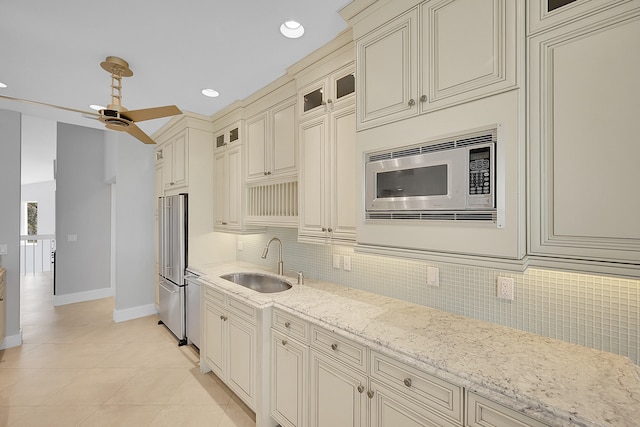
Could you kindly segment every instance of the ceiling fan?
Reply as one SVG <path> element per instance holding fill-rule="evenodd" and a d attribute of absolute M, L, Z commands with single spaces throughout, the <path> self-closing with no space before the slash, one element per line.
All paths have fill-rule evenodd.
<path fill-rule="evenodd" d="M 105 108 L 99 110 L 99 114 L 51 104 L 0 95 L 0 98 L 46 106 L 79 113 L 88 118 L 97 119 L 106 125 L 107 129 L 126 132 L 146 144 L 156 144 L 153 140 L 135 124 L 138 122 L 182 114 L 181 110 L 174 105 L 129 111 L 121 105 L 122 95 L 122 88 L 121 81 L 123 77 L 130 77 L 134 74 L 126 60 L 113 56 L 108 56 L 100 65 L 103 69 L 111 74 L 111 103 Z"/>
<path fill-rule="evenodd" d="M 126 61 L 120 58 L 113 56 L 108 56 L 100 65 L 103 69 L 111 74 L 111 103 L 104 109 L 100 110 L 98 120 L 104 123 L 107 129 L 118 131 L 124 131 L 128 133 L 146 144 L 154 144 L 155 142 L 134 123 L 143 121 L 182 114 L 181 110 L 174 105 L 136 110 L 128 110 L 122 106 L 121 101 L 122 96 L 121 91 L 121 81 L 123 77 L 130 77 L 134 74 Z"/>

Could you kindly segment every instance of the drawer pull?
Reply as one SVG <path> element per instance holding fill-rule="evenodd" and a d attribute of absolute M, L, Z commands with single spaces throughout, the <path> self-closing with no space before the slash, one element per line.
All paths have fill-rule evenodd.
<path fill-rule="evenodd" d="M 287 341 L 286 340 L 282 340 L 282 345 L 285 346 L 287 345 Z"/>
<path fill-rule="evenodd" d="M 367 395 L 371 400 L 374 396 L 374 391 L 370 390 L 367 393 Z"/>
<path fill-rule="evenodd" d="M 286 321 L 284 325 L 286 328 L 290 328 L 291 324 L 291 323 L 287 321 L 287 323 Z"/>
<path fill-rule="evenodd" d="M 405 378 L 404 381 L 404 385 L 407 387 L 411 387 L 412 383 L 412 380 L 409 378 Z"/>
<path fill-rule="evenodd" d="M 335 351 L 337 350 L 338 346 L 338 345 L 334 343 L 335 344 L 331 344 L 331 349 Z"/>
<path fill-rule="evenodd" d="M 365 388 L 361 385 L 360 384 L 357 388 L 357 389 L 359 393 L 363 393 L 364 389 Z"/>

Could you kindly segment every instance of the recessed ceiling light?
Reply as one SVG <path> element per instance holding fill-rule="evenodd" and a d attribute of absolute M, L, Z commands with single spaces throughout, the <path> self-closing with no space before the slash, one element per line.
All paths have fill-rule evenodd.
<path fill-rule="evenodd" d="M 204 89 L 201 91 L 204 96 L 211 97 L 217 97 L 220 95 L 218 91 L 211 89 Z"/>
<path fill-rule="evenodd" d="M 297 21 L 290 20 L 283 23 L 280 27 L 280 31 L 285 37 L 290 38 L 297 38 L 301 37 L 304 33 L 304 27 Z"/>
<path fill-rule="evenodd" d="M 106 108 L 104 107 L 99 105 L 93 104 L 89 106 L 92 110 L 98 111 L 103 110 Z"/>
<path fill-rule="evenodd" d="M 0 83 L 0 88 L 7 88 L 7 85 L 1 82 Z"/>

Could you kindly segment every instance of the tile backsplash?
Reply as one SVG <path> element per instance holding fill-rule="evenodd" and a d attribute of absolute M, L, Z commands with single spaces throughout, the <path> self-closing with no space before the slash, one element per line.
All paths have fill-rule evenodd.
<path fill-rule="evenodd" d="M 497 270 L 435 263 L 357 253 L 350 247 L 298 243 L 296 229 L 270 228 L 263 234 L 239 236 L 244 250 L 237 252 L 237 259 L 275 269 L 277 262 L 277 250 L 273 245 L 265 261 L 260 256 L 269 238 L 275 236 L 283 241 L 284 270 L 302 270 L 306 277 L 337 283 L 350 287 L 391 297 L 457 314 L 530 332 L 626 356 L 640 366 L 640 281 L 628 279 L 535 269 L 531 268 L 522 274 Z M 496 298 L 496 276 L 512 277 L 515 284 L 515 297 L 513 302 Z M 431 287 L 426 285 L 427 266 L 439 267 L 440 287 Z M 351 257 L 351 271 L 344 271 L 344 256 Z M 334 254 L 339 256 L 340 269 L 333 268 Z"/>

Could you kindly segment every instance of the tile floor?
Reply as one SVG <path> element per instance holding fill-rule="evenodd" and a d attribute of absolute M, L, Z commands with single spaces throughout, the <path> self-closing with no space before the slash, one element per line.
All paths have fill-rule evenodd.
<path fill-rule="evenodd" d="M 120 426 L 189 426 L 236 427 L 255 426 L 255 417 L 214 374 L 201 374 L 199 370 L 199 356 L 192 346 L 178 347 L 175 338 L 162 326 L 157 325 L 157 316 L 152 316 L 120 323 L 112 322 L 114 303 L 113 298 L 54 307 L 51 294 L 52 284 L 50 274 L 45 273 L 34 276 L 24 276 L 21 285 L 21 322 L 24 345 L 0 351 L 0 426 Z"/>

